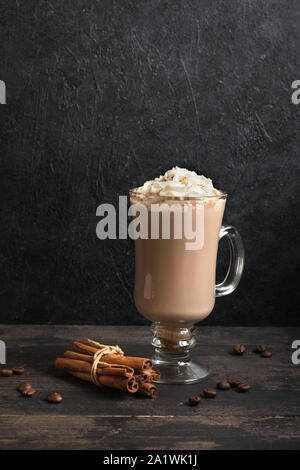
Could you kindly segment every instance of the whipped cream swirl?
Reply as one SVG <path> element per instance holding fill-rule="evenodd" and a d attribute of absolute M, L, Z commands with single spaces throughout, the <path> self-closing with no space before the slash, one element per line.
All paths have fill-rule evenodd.
<path fill-rule="evenodd" d="M 135 191 L 145 195 L 154 195 L 172 197 L 190 197 L 213 196 L 220 195 L 222 192 L 214 188 L 212 180 L 202 175 L 199 175 L 193 171 L 178 167 L 174 167 L 161 176 L 152 180 L 146 182 Z"/>

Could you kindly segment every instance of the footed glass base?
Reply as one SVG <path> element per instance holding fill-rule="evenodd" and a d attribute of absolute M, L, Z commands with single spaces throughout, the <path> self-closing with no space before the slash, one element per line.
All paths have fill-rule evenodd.
<path fill-rule="evenodd" d="M 157 370 L 161 373 L 161 378 L 157 383 L 168 384 L 190 384 L 199 382 L 204 379 L 209 375 L 209 371 L 206 367 L 191 361 L 185 356 L 179 356 L 171 354 L 159 352 L 153 359 L 154 367 Z"/>
<path fill-rule="evenodd" d="M 180 322 L 171 324 L 163 322 L 155 322 L 152 326 L 152 344 L 155 348 L 155 354 L 153 359 L 154 369 L 161 373 L 161 377 L 158 383 L 171 384 L 190 384 L 199 382 L 207 377 L 210 374 L 208 368 L 192 361 L 189 353 L 191 348 L 195 345 L 195 337 L 193 325 Z"/>

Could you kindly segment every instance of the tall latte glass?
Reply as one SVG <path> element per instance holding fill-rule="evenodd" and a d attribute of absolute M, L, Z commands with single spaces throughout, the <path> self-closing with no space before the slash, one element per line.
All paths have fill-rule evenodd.
<path fill-rule="evenodd" d="M 208 375 L 208 368 L 191 361 L 190 351 L 195 345 L 194 324 L 206 318 L 213 309 L 216 297 L 229 294 L 237 287 L 243 270 L 244 252 L 241 237 L 233 226 L 221 226 L 227 195 L 219 190 L 217 195 L 197 197 L 193 196 L 164 196 L 153 194 L 143 194 L 136 188 L 129 192 L 132 206 L 142 205 L 146 221 L 142 236 L 135 239 L 135 279 L 134 296 L 136 307 L 141 314 L 152 322 L 152 344 L 155 348 L 154 359 L 155 368 L 161 372 L 161 383 L 192 383 L 200 381 Z M 222 284 L 215 285 L 218 244 L 221 237 L 228 237 L 230 252 L 229 268 Z M 159 223 L 158 231 L 153 229 L 154 221 Z M 182 231 L 178 233 L 180 218 L 182 223 Z M 189 230 L 184 226 L 189 224 Z"/>

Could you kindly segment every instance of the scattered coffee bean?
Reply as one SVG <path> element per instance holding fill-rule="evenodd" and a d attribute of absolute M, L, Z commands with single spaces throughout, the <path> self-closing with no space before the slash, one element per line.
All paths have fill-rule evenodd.
<path fill-rule="evenodd" d="M 25 382 L 21 382 L 18 387 L 18 390 L 21 392 L 26 391 L 24 390 L 32 389 L 31 385 L 29 384 L 31 383 Z"/>
<path fill-rule="evenodd" d="M 12 375 L 13 373 L 13 371 L 8 369 L 4 370 L 6 369 L 4 369 L 0 371 L 0 375 L 4 377 L 7 377 Z"/>
<path fill-rule="evenodd" d="M 207 389 L 203 390 L 203 393 L 206 398 L 215 398 L 217 393 L 216 390 L 212 389 Z"/>
<path fill-rule="evenodd" d="M 22 366 L 16 366 L 12 368 L 13 373 L 17 375 L 22 375 L 24 372 L 24 367 Z"/>
<path fill-rule="evenodd" d="M 245 346 L 241 344 L 237 344 L 233 346 L 233 350 L 234 354 L 239 355 L 243 355 L 246 350 Z"/>
<path fill-rule="evenodd" d="M 226 381 L 220 381 L 219 383 L 218 381 L 217 387 L 218 389 L 223 390 L 229 390 L 231 387 L 230 383 Z"/>
<path fill-rule="evenodd" d="M 240 383 L 241 385 L 241 381 L 237 379 L 236 380 L 234 379 L 229 379 L 228 381 L 231 387 L 234 388 L 238 386 Z"/>
<path fill-rule="evenodd" d="M 238 391 L 240 392 L 244 392 L 242 393 L 248 392 L 251 388 L 251 386 L 249 384 L 245 383 L 240 383 L 238 386 Z"/>
<path fill-rule="evenodd" d="M 267 351 L 262 351 L 260 355 L 261 357 L 268 358 L 272 357 L 272 353 L 271 352 L 266 350 Z"/>
<path fill-rule="evenodd" d="M 33 388 L 29 387 L 31 388 L 25 389 L 21 392 L 23 396 L 28 397 L 29 397 L 33 396 L 36 392 Z"/>
<path fill-rule="evenodd" d="M 26 382 L 21 382 L 18 387 L 18 389 L 21 393 L 24 396 L 29 397 L 33 396 L 36 392 L 32 387 L 30 383 Z"/>
<path fill-rule="evenodd" d="M 55 403 L 59 403 L 63 401 L 63 397 L 59 394 L 55 392 L 50 394 L 49 394 L 47 398 L 48 402 Z"/>
<path fill-rule="evenodd" d="M 199 404 L 201 402 L 202 398 L 199 396 L 193 396 L 189 398 L 188 402 L 189 406 L 195 406 Z"/>
<path fill-rule="evenodd" d="M 261 353 L 265 351 L 266 351 L 266 346 L 264 345 L 257 345 L 255 349 L 256 354 L 257 353 Z"/>

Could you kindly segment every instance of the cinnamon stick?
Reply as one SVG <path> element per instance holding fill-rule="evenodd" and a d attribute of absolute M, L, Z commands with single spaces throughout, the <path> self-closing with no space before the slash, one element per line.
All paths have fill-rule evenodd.
<path fill-rule="evenodd" d="M 149 376 L 150 375 L 141 373 L 139 374 L 135 374 L 134 376 L 138 383 L 141 384 L 139 383 L 144 383 L 149 381 Z"/>
<path fill-rule="evenodd" d="M 117 358 L 121 358 L 120 364 L 128 365 L 129 366 L 135 369 L 139 369 L 139 368 L 143 370 L 152 369 L 153 365 L 152 361 L 150 359 L 146 358 L 135 357 L 118 355 L 105 355 L 104 357 L 106 358 L 110 356 L 112 361 L 114 362 L 106 361 L 109 363 L 114 363 L 115 361 L 113 357 Z M 99 350 L 98 343 L 88 338 L 83 338 L 82 343 L 86 346 L 88 346 L 94 348 L 95 348 L 97 352 Z M 105 362 L 105 359 L 102 360 Z"/>
<path fill-rule="evenodd" d="M 68 350 L 64 352 L 64 357 L 66 358 L 84 361 L 92 364 L 93 362 L 93 356 L 91 356 L 84 354 L 76 353 L 76 352 Z M 110 365 L 109 369 L 113 369 L 109 372 L 108 373 L 108 368 L 104 368 L 107 372 L 103 375 L 119 375 L 113 373 L 113 370 L 120 368 L 124 368 L 126 372 L 125 376 L 130 376 L 134 374 L 134 369 L 131 367 L 120 364 L 110 364 Z"/>
<path fill-rule="evenodd" d="M 152 369 L 152 361 L 146 358 L 123 356 L 119 348 L 102 345 L 92 340 L 86 338 L 81 342 L 75 341 L 72 346 L 72 351 L 68 350 L 64 352 L 64 357 L 56 359 L 55 363 L 56 369 L 65 370 L 70 374 L 85 381 L 94 383 L 108 387 L 133 393 L 139 392 L 144 395 L 154 399 L 157 393 L 156 387 L 152 384 L 152 380 L 159 380 L 160 374 Z M 106 347 L 106 351 L 114 351 L 114 354 L 104 354 L 101 358 L 101 349 Z M 93 370 L 94 358 L 97 362 L 97 369 Z M 100 356 L 98 355 L 98 362 L 95 355 L 100 350 Z"/>
<path fill-rule="evenodd" d="M 99 383 L 103 386 L 113 388 L 131 393 L 136 393 L 139 387 L 137 382 L 134 377 L 129 377 L 129 378 L 117 376 L 100 375 L 98 378 Z M 93 382 L 91 376 L 87 373 L 81 372 L 67 371 L 72 375 L 85 381 L 89 382 Z"/>
<path fill-rule="evenodd" d="M 151 369 L 149 370 L 144 370 L 146 371 L 139 370 L 135 370 L 135 375 L 138 381 L 141 382 L 146 382 L 159 381 L 161 377 L 161 376 L 160 372 Z"/>
<path fill-rule="evenodd" d="M 120 364 L 128 365 L 133 368 L 136 369 L 140 368 L 143 370 L 152 369 L 153 365 L 152 361 L 150 359 L 146 358 L 135 357 L 118 355 L 111 355 L 110 354 L 111 358 L 116 357 L 122 358 L 122 360 Z M 83 338 L 82 343 L 86 346 L 88 346 L 93 348 L 97 351 L 99 350 L 98 343 L 88 338 Z M 105 355 L 104 357 L 108 357 L 110 355 Z M 105 359 L 102 360 L 105 362 Z"/>
<path fill-rule="evenodd" d="M 157 394 L 157 388 L 151 383 L 140 383 L 139 386 L 139 393 L 140 393 L 151 398 L 155 398 Z"/>
<path fill-rule="evenodd" d="M 118 364 L 123 365 L 137 369 L 144 370 L 151 369 L 153 365 L 151 360 L 146 358 L 141 358 L 137 357 L 125 356 L 112 354 L 108 354 L 103 357 L 102 361 L 111 364 Z M 72 346 L 73 351 L 79 352 L 79 353 L 93 356 L 99 349 L 86 344 L 90 340 L 84 339 L 82 343 L 75 341 Z"/>
<path fill-rule="evenodd" d="M 55 365 L 57 369 L 76 372 L 91 373 L 92 366 L 89 362 L 67 358 L 56 358 Z M 97 369 L 97 375 L 103 375 L 129 377 L 133 376 L 133 369 L 123 366 L 113 365 L 110 367 L 103 368 L 99 367 Z"/>
<path fill-rule="evenodd" d="M 159 381 L 161 377 L 161 373 L 157 371 L 151 371 L 153 372 L 151 376 L 152 381 Z"/>

